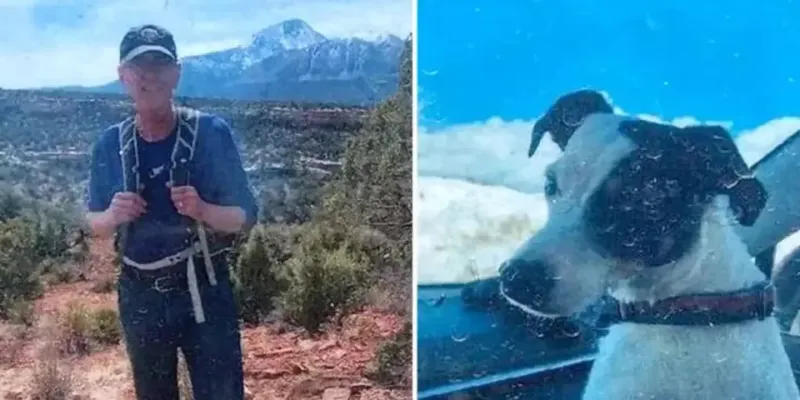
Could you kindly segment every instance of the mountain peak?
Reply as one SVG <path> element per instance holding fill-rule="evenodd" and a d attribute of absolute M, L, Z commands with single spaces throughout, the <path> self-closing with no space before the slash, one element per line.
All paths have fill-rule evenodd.
<path fill-rule="evenodd" d="M 399 37 L 392 34 L 380 34 L 375 37 L 373 41 L 380 44 L 402 45 L 405 41 Z"/>
<path fill-rule="evenodd" d="M 277 24 L 283 31 L 284 35 L 291 36 L 296 36 L 301 34 L 306 31 L 314 31 L 306 22 L 300 19 L 289 19 Z"/>
<path fill-rule="evenodd" d="M 249 47 L 265 48 L 273 50 L 282 49 L 289 50 L 306 48 L 327 39 L 315 30 L 304 21 L 300 19 L 290 19 L 270 26 L 256 33 L 253 37 Z"/>

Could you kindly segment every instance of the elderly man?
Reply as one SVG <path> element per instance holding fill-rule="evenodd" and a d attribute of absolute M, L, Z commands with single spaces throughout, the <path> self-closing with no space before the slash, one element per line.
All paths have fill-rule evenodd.
<path fill-rule="evenodd" d="M 237 233 L 246 231 L 256 222 L 257 209 L 230 127 L 220 117 L 173 105 L 172 98 L 180 77 L 180 67 L 173 35 L 165 29 L 154 25 L 144 25 L 129 30 L 120 44 L 119 79 L 134 102 L 135 114 L 107 129 L 97 138 L 92 154 L 88 198 L 88 221 L 93 234 L 100 237 L 115 236 L 115 244 L 122 264 L 118 284 L 119 311 L 138 399 L 177 400 L 177 348 L 181 349 L 186 359 L 191 378 L 195 399 L 243 399 L 243 376 L 239 325 L 225 255 Z"/>

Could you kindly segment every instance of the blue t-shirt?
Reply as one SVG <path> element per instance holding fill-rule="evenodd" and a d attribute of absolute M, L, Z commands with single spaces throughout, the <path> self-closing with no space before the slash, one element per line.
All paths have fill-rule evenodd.
<path fill-rule="evenodd" d="M 172 202 L 167 184 L 170 175 L 171 155 L 178 135 L 174 132 L 169 137 L 156 142 L 148 142 L 135 134 L 139 151 L 141 195 L 147 203 L 146 213 L 130 224 L 124 254 L 132 260 L 139 263 L 153 262 L 178 252 L 189 246 L 192 235 L 190 221 L 180 215 Z M 230 127 L 220 118 L 211 114 L 200 113 L 198 133 L 189 183 L 196 189 L 203 200 L 213 204 L 225 206 L 239 206 L 245 210 L 248 227 L 255 223 L 258 209 L 252 192 Z M 101 212 L 109 207 L 114 194 L 124 190 L 119 143 L 119 130 L 116 125 L 105 130 L 96 141 L 92 151 L 91 168 L 88 192 L 88 208 L 90 212 Z"/>

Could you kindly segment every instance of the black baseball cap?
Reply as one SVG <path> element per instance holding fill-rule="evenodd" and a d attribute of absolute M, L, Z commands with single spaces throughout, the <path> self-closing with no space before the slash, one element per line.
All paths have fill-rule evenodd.
<path fill-rule="evenodd" d="M 164 28 L 153 24 L 147 24 L 132 28 L 126 33 L 121 42 L 120 47 L 120 63 L 123 64 L 130 61 L 139 55 L 150 52 L 160 53 L 174 60 L 178 59 L 176 45 L 172 34 Z"/>

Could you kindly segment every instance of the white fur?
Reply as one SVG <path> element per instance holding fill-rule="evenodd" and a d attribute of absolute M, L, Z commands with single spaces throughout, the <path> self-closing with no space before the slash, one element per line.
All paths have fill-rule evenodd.
<path fill-rule="evenodd" d="M 549 219 L 546 225 L 517 251 L 513 258 L 525 260 L 547 260 L 555 271 L 557 282 L 548 300 L 551 308 L 564 315 L 576 314 L 608 292 L 620 301 L 653 301 L 682 294 L 730 291 L 747 287 L 766 278 L 753 263 L 745 245 L 735 232 L 727 196 L 718 196 L 705 214 L 699 237 L 685 257 L 673 263 L 655 268 L 619 264 L 603 258 L 591 250 L 582 232 L 582 212 L 588 199 L 620 159 L 635 149 L 635 145 L 616 131 L 617 123 L 626 117 L 611 115 L 591 115 L 574 134 L 560 159 L 550 166 L 557 177 L 561 194 L 548 200 Z M 603 338 L 583 396 L 584 400 L 756 400 L 795 400 L 800 398 L 775 318 L 718 326 L 694 327 L 622 323 L 611 327 L 607 336 Z M 543 312 L 522 306 L 523 311 L 542 316 Z"/>
<path fill-rule="evenodd" d="M 770 318 L 766 320 L 716 326 L 688 327 L 623 323 L 611 327 L 607 336 L 603 338 L 583 396 L 584 400 L 637 399 L 725 399 L 736 400 L 767 399 L 784 400 L 800 398 L 782 341 L 776 319 Z M 637 293 L 631 291 L 615 294 L 619 300 L 633 300 L 656 299 L 689 293 L 737 290 L 749 286 L 765 278 L 752 263 L 744 245 L 724 220 L 728 213 L 727 198 L 719 198 L 707 214 L 702 227 L 701 240 L 688 256 L 674 265 L 674 269 L 650 290 Z"/>

